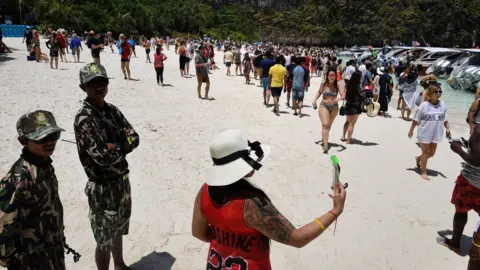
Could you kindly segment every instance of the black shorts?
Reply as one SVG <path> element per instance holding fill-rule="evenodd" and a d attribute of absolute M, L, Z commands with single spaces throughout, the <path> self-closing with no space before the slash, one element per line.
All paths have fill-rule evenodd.
<path fill-rule="evenodd" d="M 145 51 L 147 55 L 148 54 L 150 53 L 150 49 L 146 49 Z"/>
<path fill-rule="evenodd" d="M 50 57 L 58 57 L 59 55 L 59 54 L 58 50 L 50 50 L 50 54 L 49 52 Z"/>
<path fill-rule="evenodd" d="M 130 59 L 121 59 L 121 62 L 130 62 Z"/>
<path fill-rule="evenodd" d="M 182 55 L 180 55 L 179 60 L 180 70 L 184 70 L 185 68 L 186 60 L 186 56 Z"/>
<path fill-rule="evenodd" d="M 91 53 L 92 57 L 95 58 L 100 58 L 100 50 L 92 50 Z"/>
<path fill-rule="evenodd" d="M 226 67 L 231 67 L 232 62 L 231 64 L 231 62 L 227 62 L 225 63 Z"/>
<path fill-rule="evenodd" d="M 281 95 L 282 89 L 283 91 L 283 87 L 271 87 L 271 95 L 274 97 L 280 97 Z"/>
<path fill-rule="evenodd" d="M 241 66 L 241 62 L 236 62 L 235 65 L 239 66 L 240 64 Z"/>

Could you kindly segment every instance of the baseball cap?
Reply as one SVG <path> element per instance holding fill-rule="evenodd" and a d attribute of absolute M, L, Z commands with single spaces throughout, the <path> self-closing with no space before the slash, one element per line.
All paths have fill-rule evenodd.
<path fill-rule="evenodd" d="M 102 78 L 108 81 L 108 78 L 107 73 L 105 69 L 102 65 L 98 65 L 94 63 L 89 63 L 80 69 L 80 84 L 82 85 L 86 84 L 96 78 Z"/>
<path fill-rule="evenodd" d="M 55 119 L 52 113 L 48 111 L 40 110 L 36 110 L 38 111 L 31 112 L 21 116 L 16 124 L 18 133 L 20 137 L 25 137 L 30 140 L 40 140 L 53 133 L 65 130 L 57 126 Z"/>

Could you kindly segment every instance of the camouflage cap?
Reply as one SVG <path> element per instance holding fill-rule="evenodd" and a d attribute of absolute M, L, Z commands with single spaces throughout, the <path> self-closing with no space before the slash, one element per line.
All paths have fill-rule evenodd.
<path fill-rule="evenodd" d="M 57 126 L 55 119 L 52 113 L 47 111 L 42 110 L 38 110 L 33 112 L 22 115 L 19 119 L 16 124 L 18 133 L 20 137 L 25 137 L 30 140 L 40 140 L 52 133 L 65 130 Z"/>
<path fill-rule="evenodd" d="M 107 73 L 105 69 L 102 65 L 98 65 L 94 63 L 89 63 L 80 69 L 80 84 L 85 84 L 96 78 L 103 78 L 107 80 L 108 80 L 108 78 Z"/>

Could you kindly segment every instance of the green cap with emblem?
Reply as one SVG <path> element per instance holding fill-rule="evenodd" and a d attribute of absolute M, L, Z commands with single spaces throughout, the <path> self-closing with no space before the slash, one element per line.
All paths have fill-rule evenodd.
<path fill-rule="evenodd" d="M 24 137 L 30 140 L 40 140 L 53 133 L 60 131 L 65 131 L 65 130 L 57 126 L 55 119 L 52 113 L 48 111 L 38 110 L 21 116 L 17 123 L 17 129 L 19 136 Z"/>
<path fill-rule="evenodd" d="M 80 69 L 80 84 L 85 84 L 97 78 L 102 78 L 108 81 L 108 78 L 107 73 L 103 65 L 93 63 L 89 63 Z"/>

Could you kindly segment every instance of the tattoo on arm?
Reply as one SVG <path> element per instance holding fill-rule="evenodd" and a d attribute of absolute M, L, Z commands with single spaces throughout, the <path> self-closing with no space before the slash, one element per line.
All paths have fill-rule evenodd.
<path fill-rule="evenodd" d="M 288 244 L 292 233 L 295 229 L 288 219 L 283 216 L 268 199 L 266 204 L 262 204 L 258 198 L 254 198 L 252 199 L 247 199 L 245 203 L 245 207 L 244 211 L 245 221 L 252 228 L 256 229 L 268 238 L 284 244 Z"/>

